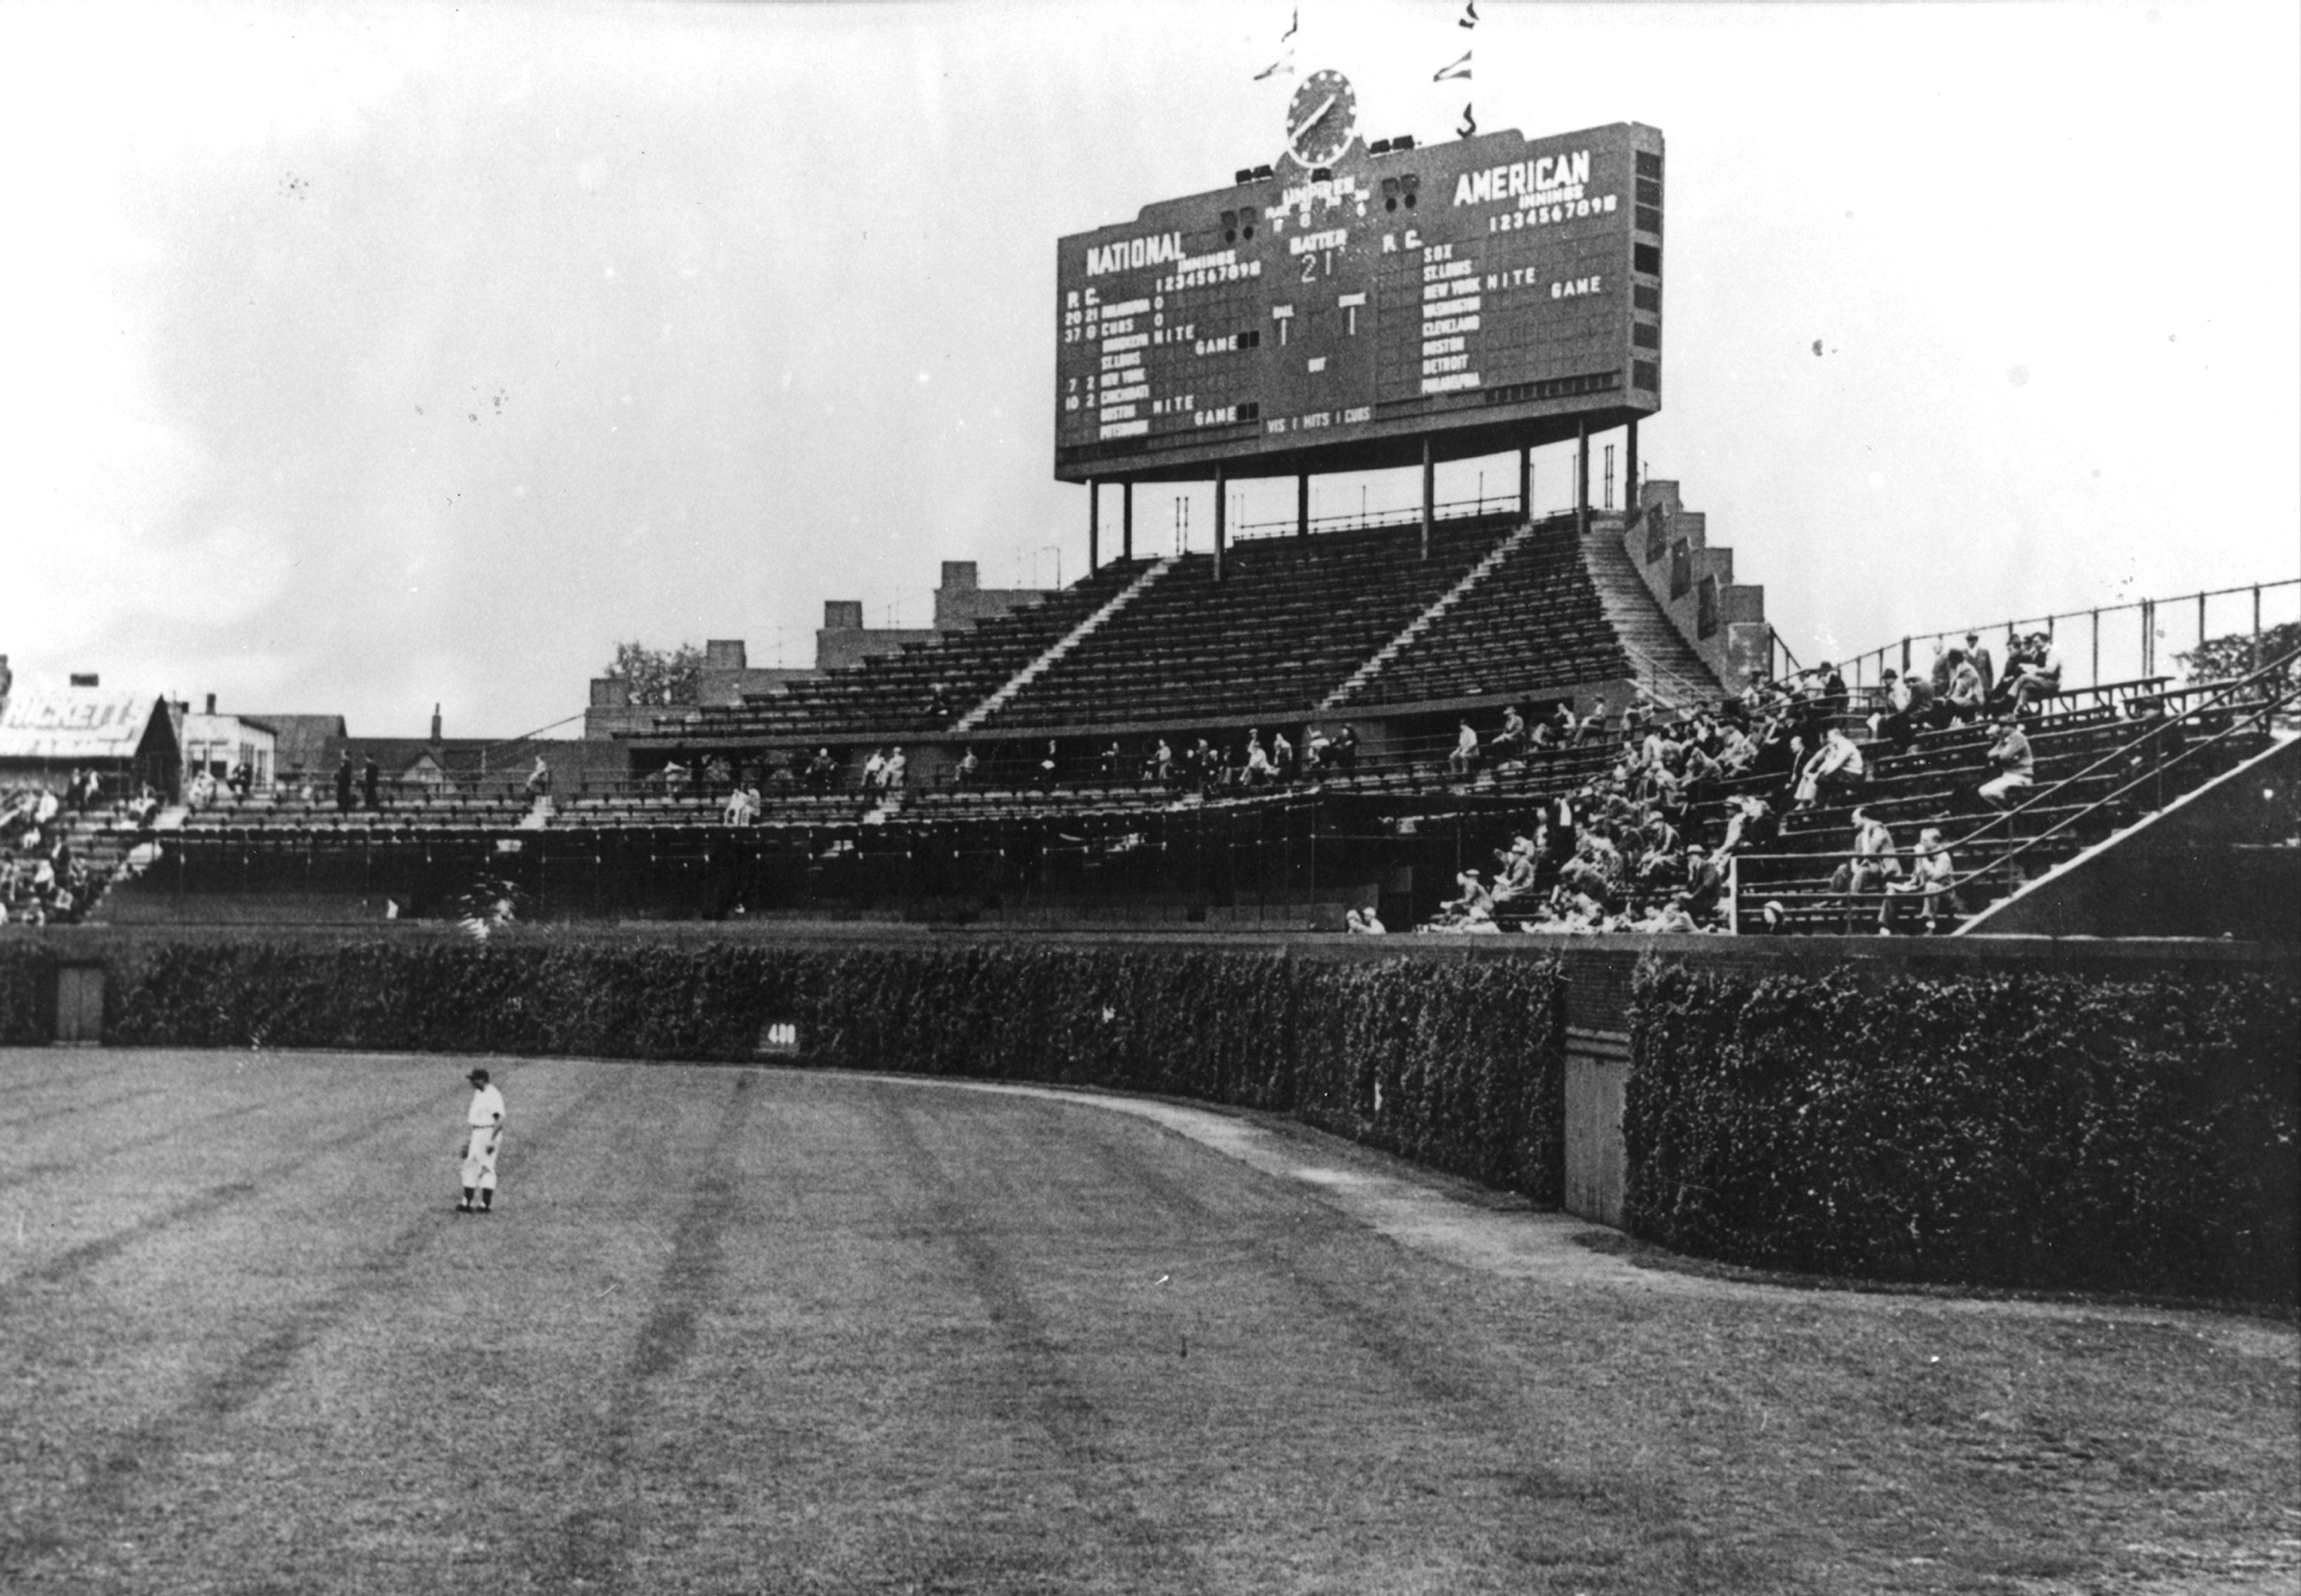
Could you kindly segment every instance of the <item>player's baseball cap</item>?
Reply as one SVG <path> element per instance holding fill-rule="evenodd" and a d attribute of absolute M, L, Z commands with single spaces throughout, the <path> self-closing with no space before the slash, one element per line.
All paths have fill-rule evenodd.
<path fill-rule="evenodd" d="M 489 1073 L 485 1068 L 476 1068 L 469 1073 L 467 1079 L 475 1085 L 486 1085 L 489 1080 Z"/>

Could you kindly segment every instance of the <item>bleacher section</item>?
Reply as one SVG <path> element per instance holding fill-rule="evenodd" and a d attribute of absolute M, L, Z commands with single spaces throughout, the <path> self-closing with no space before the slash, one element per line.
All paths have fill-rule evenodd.
<path fill-rule="evenodd" d="M 1629 676 L 1632 666 L 1590 580 L 1570 515 L 1546 521 L 1435 625 L 1406 645 L 1339 707 L 1462 698 L 1502 693 L 1523 693 Z"/>
<path fill-rule="evenodd" d="M 1417 528 L 1388 528 L 1245 542 L 1230 550 L 1218 584 L 1210 555 L 1185 556 L 1159 585 L 985 721 L 989 731 L 1243 717 L 1300 718 L 1440 594 L 1454 584 L 1518 524 L 1512 517 L 1487 517 L 1442 523 L 1433 531 L 1430 558 L 1423 560 Z"/>

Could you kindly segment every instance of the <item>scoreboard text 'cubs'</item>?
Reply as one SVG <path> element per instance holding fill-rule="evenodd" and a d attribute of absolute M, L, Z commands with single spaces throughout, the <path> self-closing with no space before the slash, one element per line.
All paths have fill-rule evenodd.
<path fill-rule="evenodd" d="M 1425 148 L 1404 139 L 1363 146 L 1335 111 L 1348 86 L 1323 72 L 1296 99 L 1319 93 L 1277 166 L 1243 172 L 1234 188 L 1145 206 L 1135 221 L 1059 240 L 1056 473 L 1058 480 L 1173 480 L 1380 468 L 1419 460 L 1427 439 L 1441 459 L 1543 444 L 1630 422 L 1660 410 L 1663 139 L 1658 130 L 1631 122 L 1532 140 L 1510 130 Z"/>

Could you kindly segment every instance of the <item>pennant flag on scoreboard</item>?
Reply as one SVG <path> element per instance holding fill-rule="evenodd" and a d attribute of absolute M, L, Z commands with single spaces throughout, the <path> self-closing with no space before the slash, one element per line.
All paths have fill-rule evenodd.
<path fill-rule="evenodd" d="M 1284 47 L 1279 58 L 1254 76 L 1253 81 L 1263 81 L 1283 71 L 1291 75 L 1293 71 L 1293 46 L 1292 42 L 1299 28 L 1299 6 L 1291 13 L 1289 27 L 1281 36 L 1280 42 Z"/>
<path fill-rule="evenodd" d="M 1466 50 L 1458 60 L 1443 68 L 1434 75 L 1433 82 L 1441 82 L 1454 79 L 1469 79 L 1472 76 L 1472 52 Z"/>
<path fill-rule="evenodd" d="M 1477 130 L 1470 103 L 1466 103 L 1463 113 L 1463 121 L 1458 129 L 1458 136 L 1466 138 L 1475 137 Z"/>
<path fill-rule="evenodd" d="M 1463 29 L 1473 29 L 1477 25 L 1478 20 L 1476 5 L 1476 0 L 1466 0 L 1463 15 L 1458 21 L 1458 26 Z"/>

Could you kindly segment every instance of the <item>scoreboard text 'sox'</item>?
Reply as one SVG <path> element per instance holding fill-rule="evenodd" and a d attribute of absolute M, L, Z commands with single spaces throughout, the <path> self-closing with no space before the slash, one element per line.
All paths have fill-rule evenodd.
<path fill-rule="evenodd" d="M 1658 130 L 1627 123 L 1531 140 L 1511 130 L 1431 147 L 1351 147 L 1317 169 L 1289 162 L 1226 189 L 1146 206 L 1134 221 L 1059 240 L 1055 476 L 1064 480 L 1185 479 L 1375 468 L 1418 461 L 1427 438 L 1440 460 L 1540 444 L 1629 422 L 1660 409 L 1663 140 Z"/>

